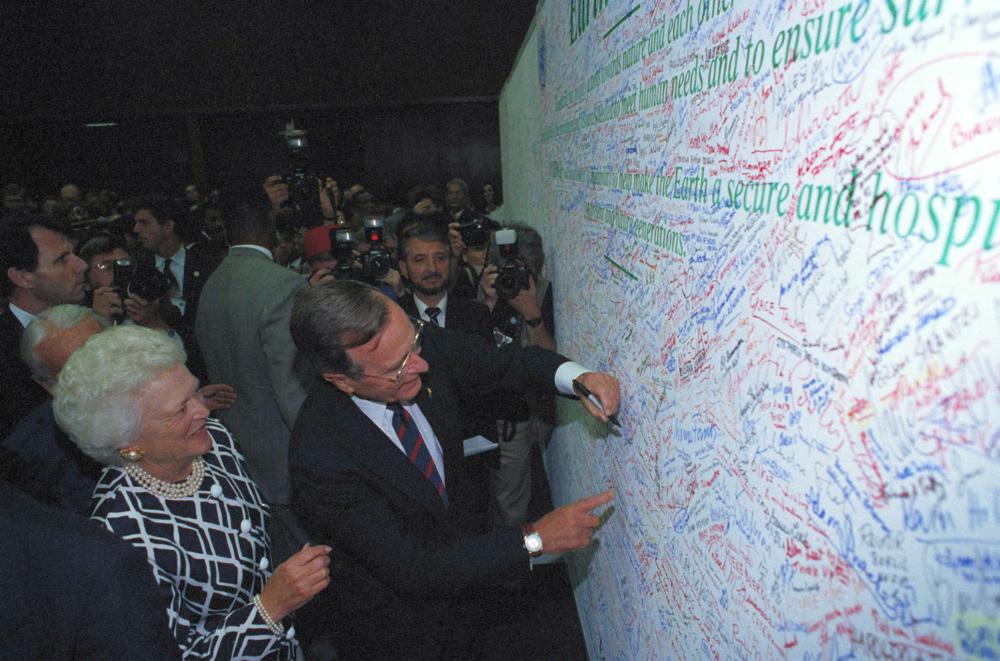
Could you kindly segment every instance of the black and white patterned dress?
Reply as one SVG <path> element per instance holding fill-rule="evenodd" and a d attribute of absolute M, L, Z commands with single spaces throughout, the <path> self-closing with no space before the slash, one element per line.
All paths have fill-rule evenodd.
<path fill-rule="evenodd" d="M 298 643 L 291 628 L 284 638 L 277 637 L 267 626 L 251 600 L 260 593 L 270 575 L 270 540 L 267 531 L 269 512 L 229 432 L 218 420 L 210 419 L 205 424 L 213 439 L 213 449 L 204 456 L 205 478 L 199 491 L 191 498 L 165 498 L 154 495 L 134 481 L 122 468 L 106 468 L 95 490 L 92 516 L 117 536 L 144 550 L 159 585 L 170 588 L 169 623 L 186 659 L 294 659 Z"/>

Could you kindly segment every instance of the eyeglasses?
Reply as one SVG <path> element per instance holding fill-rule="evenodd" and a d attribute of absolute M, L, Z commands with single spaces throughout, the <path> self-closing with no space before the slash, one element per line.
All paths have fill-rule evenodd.
<path fill-rule="evenodd" d="M 423 320 L 417 319 L 410 317 L 410 320 L 414 327 L 415 331 L 414 337 L 409 351 L 404 357 L 400 366 L 393 377 L 390 377 L 363 372 L 360 374 L 363 376 L 390 381 L 397 385 L 402 381 L 411 358 L 414 354 L 418 354 L 420 350 L 423 331 L 426 324 Z"/>

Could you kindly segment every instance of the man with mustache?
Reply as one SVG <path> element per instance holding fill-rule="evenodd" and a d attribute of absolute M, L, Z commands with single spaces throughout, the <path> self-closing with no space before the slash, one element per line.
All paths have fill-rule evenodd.
<path fill-rule="evenodd" d="M 399 269 L 401 274 L 409 280 L 411 292 L 399 298 L 399 303 L 406 313 L 442 327 L 476 335 L 489 340 L 493 337 L 489 310 L 485 305 L 474 300 L 448 297 L 448 288 L 451 282 L 452 251 L 449 236 L 440 224 L 420 222 L 402 231 L 399 244 Z"/>

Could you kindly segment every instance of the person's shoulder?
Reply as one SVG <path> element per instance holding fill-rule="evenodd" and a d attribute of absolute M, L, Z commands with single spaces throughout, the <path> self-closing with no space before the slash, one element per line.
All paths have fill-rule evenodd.
<path fill-rule="evenodd" d="M 92 500 L 92 509 L 91 518 L 107 526 L 111 526 L 111 520 L 124 513 L 139 511 L 140 506 L 136 487 L 132 484 L 125 471 L 121 469 L 111 468 L 103 472 L 95 488 Z"/>
<path fill-rule="evenodd" d="M 3 349 L 12 353 L 17 351 L 17 345 L 22 329 L 19 321 L 12 311 L 6 301 L 0 304 L 0 339 L 3 339 Z"/>
<path fill-rule="evenodd" d="M 190 244 L 186 248 L 187 254 L 191 256 L 193 260 L 199 260 L 220 261 L 226 255 L 227 247 L 224 243 L 212 240 L 208 238 L 199 238 L 198 240 Z"/>
<path fill-rule="evenodd" d="M 59 554 L 64 561 L 79 560 L 80 564 L 87 563 L 88 558 L 100 558 L 105 561 L 110 553 L 116 556 L 126 555 L 128 547 L 123 545 L 116 537 L 103 527 L 101 522 L 82 517 L 78 514 L 47 505 L 38 501 L 6 483 L 0 481 L 0 491 L 4 504 L 0 519 L 4 521 L 4 529 L 15 536 L 6 538 L 9 543 L 18 540 L 27 545 L 38 546 L 46 540 L 58 540 L 56 546 L 67 551 Z M 94 549 L 101 550 L 95 553 Z"/>
<path fill-rule="evenodd" d="M 398 297 L 397 302 L 400 306 L 408 315 L 415 316 L 417 315 L 417 310 L 414 299 L 414 293 L 407 291 L 402 296 Z"/>
<path fill-rule="evenodd" d="M 214 455 L 222 459 L 224 464 L 226 459 L 231 458 L 241 463 L 245 461 L 241 450 L 237 441 L 229 430 L 219 419 L 213 418 L 206 418 L 206 428 L 213 440 L 213 445 L 210 455 Z"/>

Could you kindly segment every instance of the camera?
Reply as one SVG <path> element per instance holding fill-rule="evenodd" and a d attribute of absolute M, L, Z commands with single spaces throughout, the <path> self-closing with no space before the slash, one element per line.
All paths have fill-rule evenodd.
<path fill-rule="evenodd" d="M 296 129 L 293 122 L 289 122 L 281 134 L 284 138 L 289 157 L 289 169 L 283 176 L 284 181 L 288 186 L 289 197 L 285 206 L 293 213 L 295 225 L 310 227 L 316 225 L 321 215 L 319 208 L 317 181 L 313 173 L 307 147 L 306 130 Z"/>
<path fill-rule="evenodd" d="M 338 262 L 333 274 L 336 279 L 353 279 L 356 274 L 354 266 L 355 255 L 354 254 L 355 242 L 352 234 L 349 230 L 339 229 L 330 229 L 330 236 L 331 254 Z"/>
<path fill-rule="evenodd" d="M 141 267 L 129 259 L 117 259 L 113 264 L 112 268 L 113 278 L 112 285 L 116 290 L 123 300 L 132 295 L 136 295 L 147 301 L 156 301 L 170 291 L 171 285 L 169 277 L 153 266 Z"/>
<path fill-rule="evenodd" d="M 492 226 L 492 222 L 487 218 L 479 216 L 466 223 L 459 224 L 457 228 L 461 236 L 463 241 L 467 246 L 474 247 L 484 246 L 489 243 Z"/>
<path fill-rule="evenodd" d="M 500 299 L 508 300 L 515 298 L 519 292 L 530 288 L 531 271 L 518 255 L 515 230 L 501 230 L 496 233 L 496 242 L 500 257 L 503 261 L 499 267 L 494 285 L 497 295 Z"/>
<path fill-rule="evenodd" d="M 369 251 L 362 255 L 363 275 L 368 278 L 375 281 L 379 280 L 386 276 L 391 268 L 392 262 L 390 253 L 384 242 L 383 221 L 382 217 L 365 217 L 364 224 L 365 241 L 370 245 Z"/>

